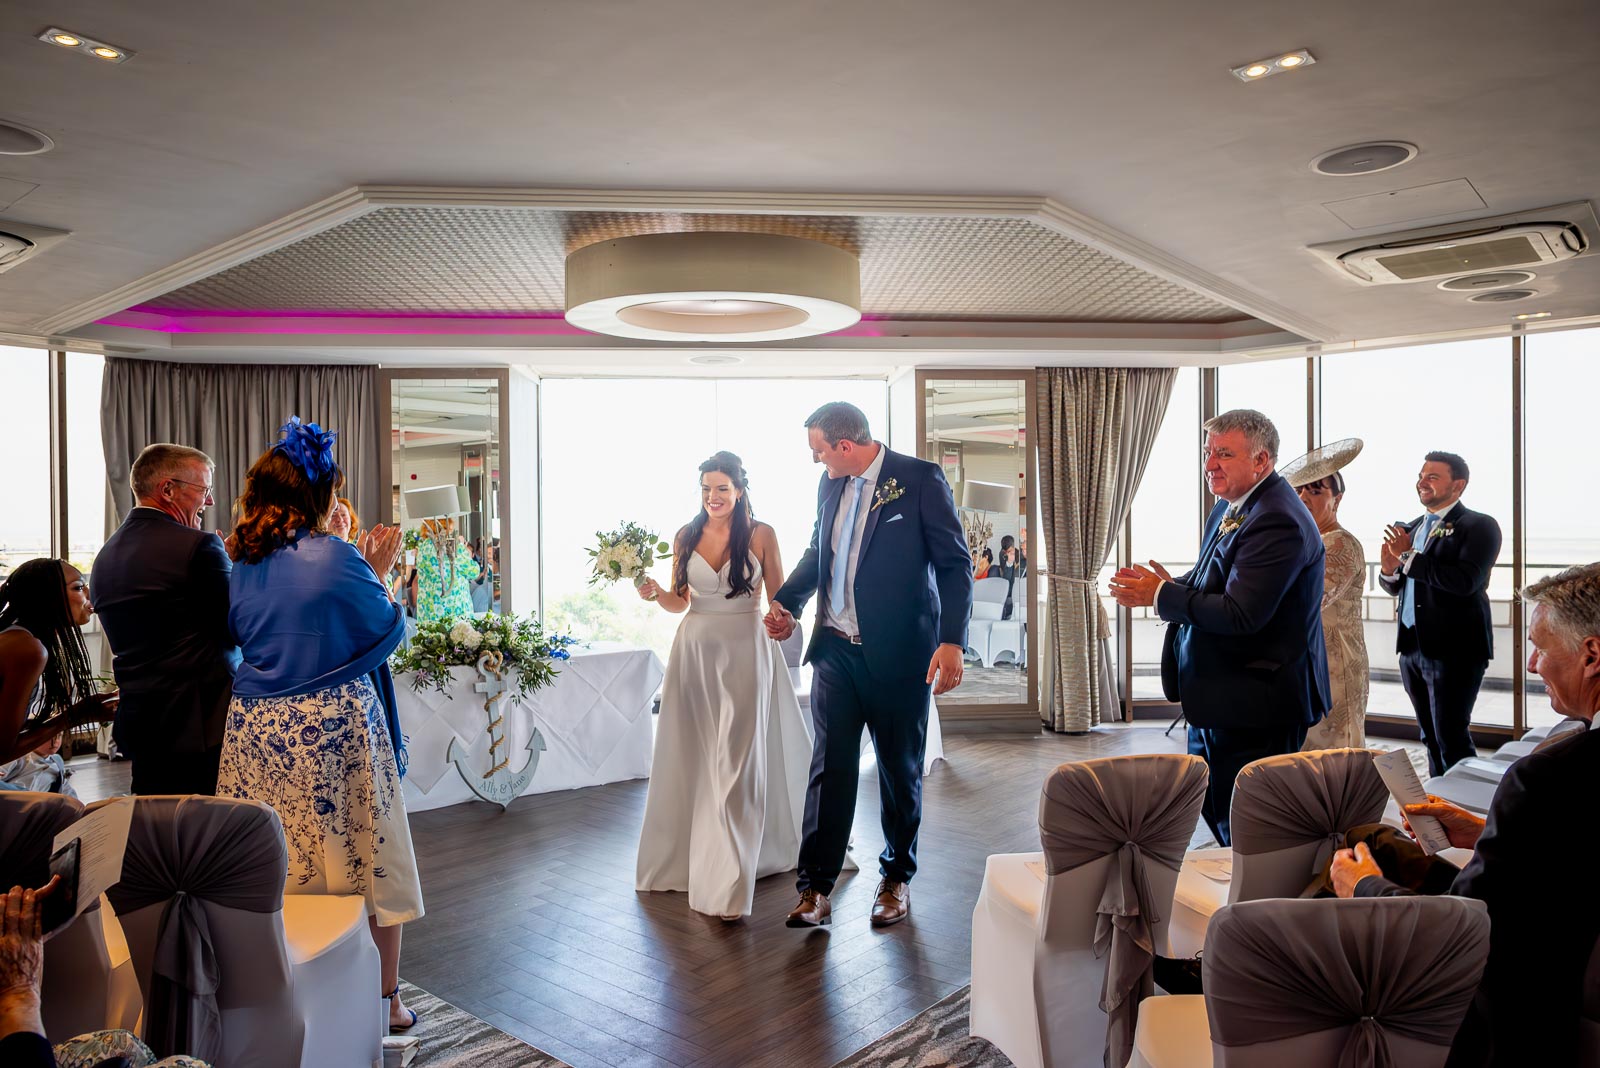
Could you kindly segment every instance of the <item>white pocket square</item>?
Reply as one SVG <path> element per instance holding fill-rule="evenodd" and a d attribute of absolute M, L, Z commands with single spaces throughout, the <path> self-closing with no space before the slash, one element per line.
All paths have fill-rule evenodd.
<path fill-rule="evenodd" d="M 904 513 L 898 513 L 884 521 L 887 523 L 892 523 L 900 520 L 904 518 Z"/>

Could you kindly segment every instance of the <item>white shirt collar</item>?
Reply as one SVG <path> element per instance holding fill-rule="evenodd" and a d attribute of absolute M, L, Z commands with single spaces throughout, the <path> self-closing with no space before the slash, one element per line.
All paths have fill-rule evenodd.
<path fill-rule="evenodd" d="M 867 484 L 876 484 L 879 480 L 887 451 L 886 446 L 879 442 L 874 442 L 878 447 L 877 455 L 865 471 L 859 476 L 865 479 Z"/>
<path fill-rule="evenodd" d="M 1271 476 L 1272 472 L 1270 472 L 1259 481 L 1241 498 L 1228 506 L 1228 510 L 1237 513 L 1242 512 L 1243 509 L 1264 484 Z"/>

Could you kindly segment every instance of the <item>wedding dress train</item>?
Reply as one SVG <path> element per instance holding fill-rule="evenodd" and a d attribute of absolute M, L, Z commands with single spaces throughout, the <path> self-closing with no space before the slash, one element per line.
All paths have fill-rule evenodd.
<path fill-rule="evenodd" d="M 799 706 L 780 648 L 764 631 L 758 596 L 729 597 L 728 564 L 716 572 L 695 552 L 688 563 L 690 605 L 674 640 L 663 685 L 655 751 L 637 860 L 636 889 L 687 892 L 690 909 L 713 916 L 742 916 L 751 913 L 755 879 L 796 867 L 812 749 L 812 728 Z M 760 568 L 752 555 L 752 571 L 759 584 Z"/>

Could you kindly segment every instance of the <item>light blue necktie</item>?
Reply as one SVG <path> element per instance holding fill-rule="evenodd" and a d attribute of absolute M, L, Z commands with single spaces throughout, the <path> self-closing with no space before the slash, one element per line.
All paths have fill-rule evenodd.
<path fill-rule="evenodd" d="M 865 480 L 861 477 L 853 476 L 847 489 L 850 499 L 834 557 L 829 594 L 830 609 L 835 619 L 843 619 L 849 561 L 861 496 L 861 488 Z"/>
<path fill-rule="evenodd" d="M 1408 627 L 1415 628 L 1415 581 L 1407 576 L 1403 592 L 1400 617 L 1403 624 Z M 1420 553 L 1426 546 L 1436 519 L 1430 512 L 1424 518 L 1418 529 L 1419 538 L 1414 542 L 1414 549 Z"/>

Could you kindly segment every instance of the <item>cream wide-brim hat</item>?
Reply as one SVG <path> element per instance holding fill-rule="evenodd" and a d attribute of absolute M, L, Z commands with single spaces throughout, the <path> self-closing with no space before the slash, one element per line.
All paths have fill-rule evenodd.
<path fill-rule="evenodd" d="M 1356 458 L 1364 448 L 1364 442 L 1357 438 L 1348 438 L 1323 445 L 1292 461 L 1280 470 L 1280 474 L 1294 488 L 1299 488 L 1319 481 L 1340 470 Z"/>

